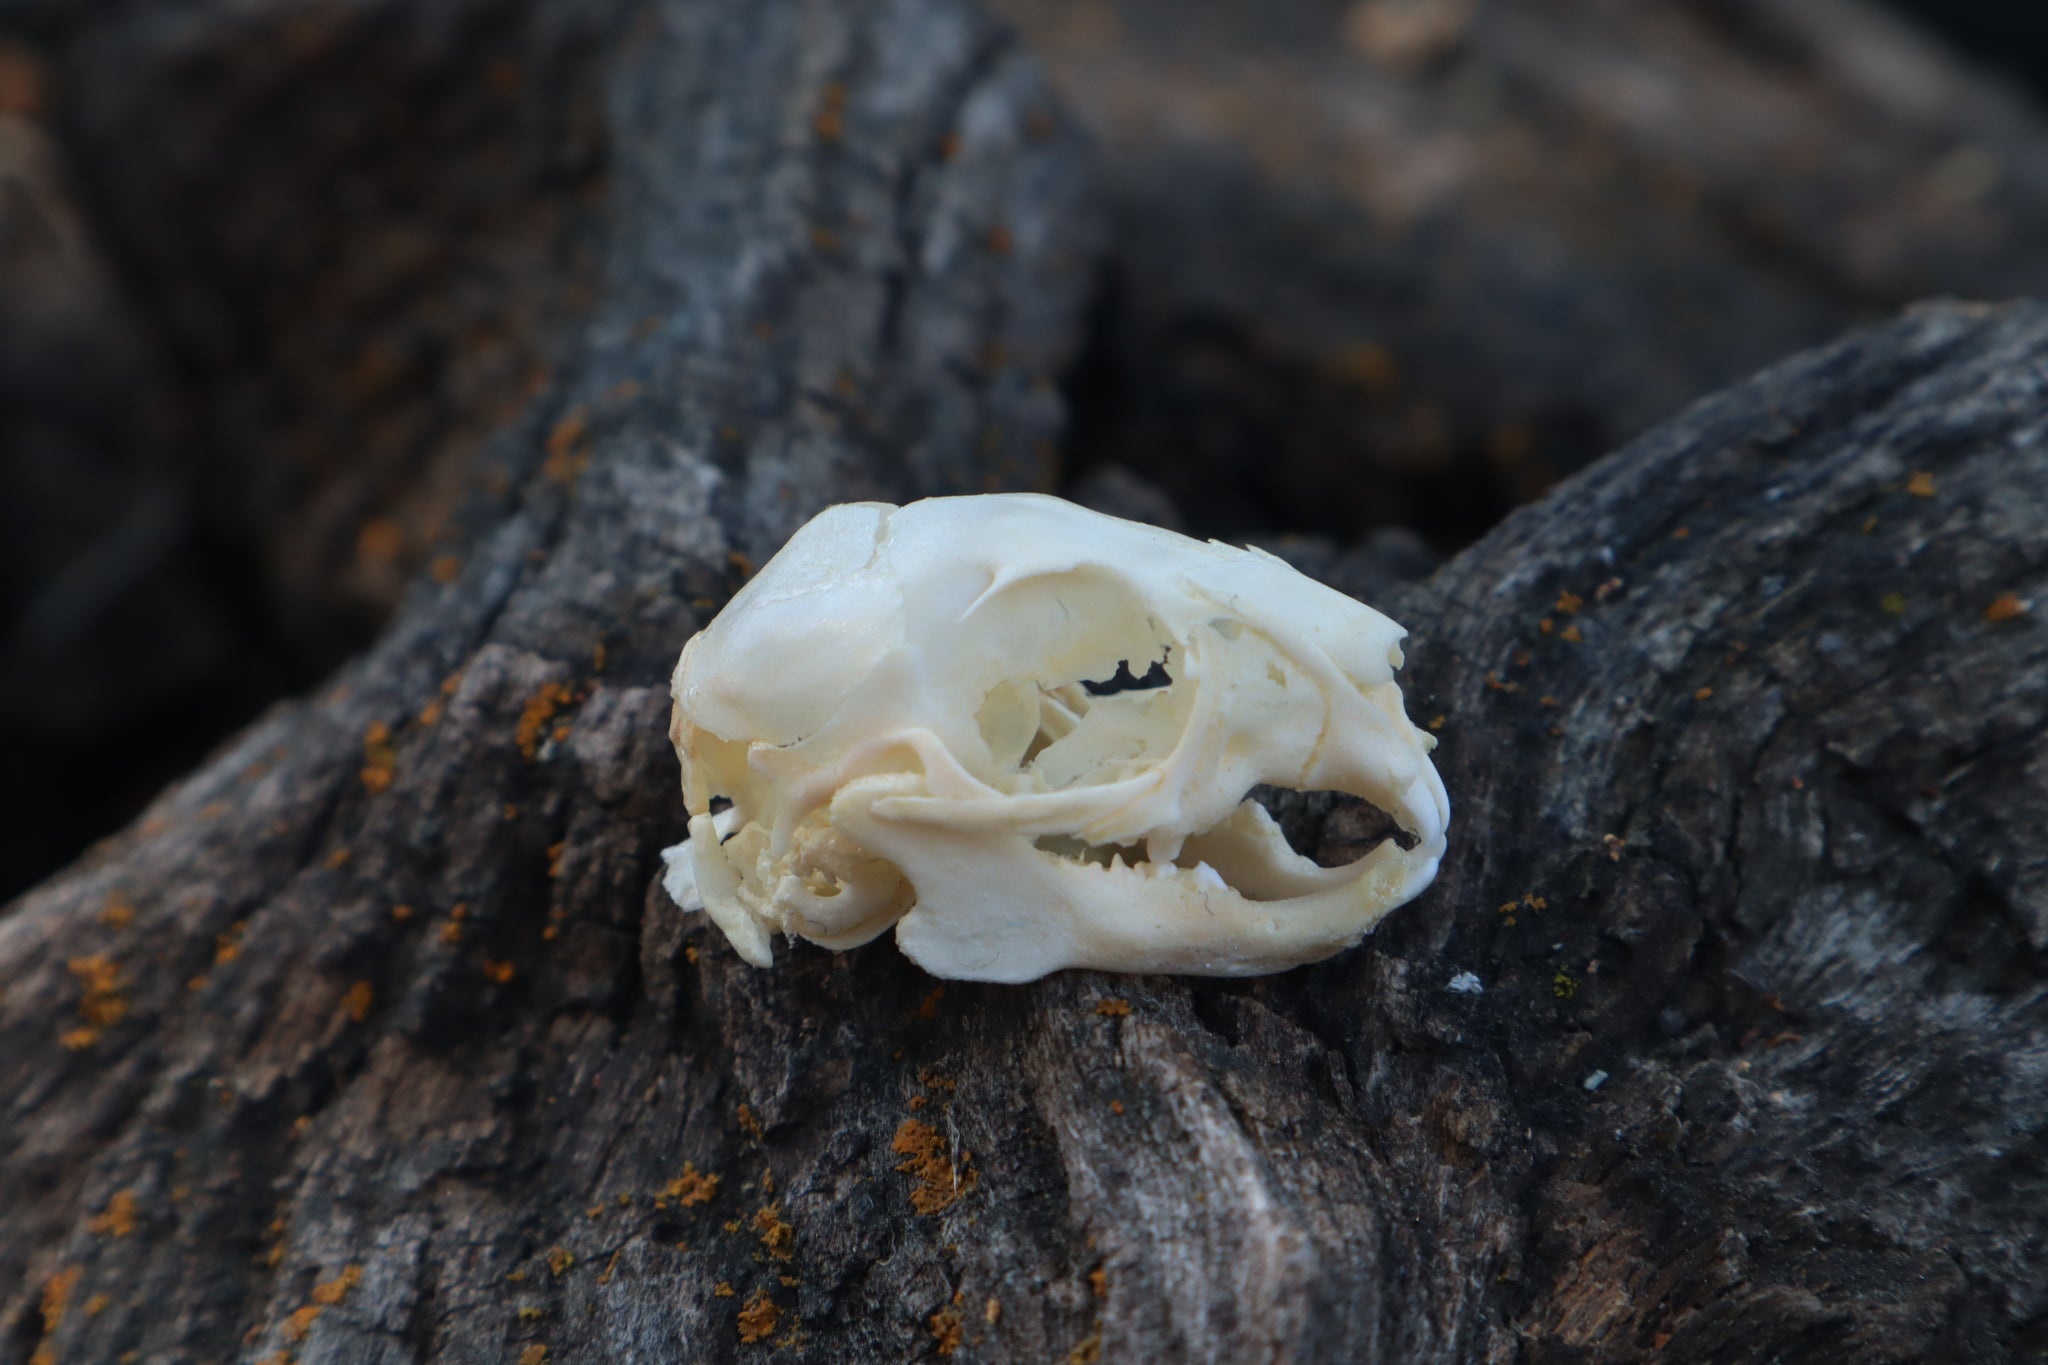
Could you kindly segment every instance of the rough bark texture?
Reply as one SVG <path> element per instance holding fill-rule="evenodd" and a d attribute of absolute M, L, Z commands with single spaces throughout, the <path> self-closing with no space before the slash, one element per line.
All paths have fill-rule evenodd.
<path fill-rule="evenodd" d="M 2027 100 L 1860 0 L 1705 0 L 1649 6 L 1614 0 L 992 0 L 1027 36 L 1102 147 L 1114 239 L 1076 436 L 1079 461 L 1121 461 L 1163 485 L 1195 523 L 1220 534 L 1309 528 L 1346 537 L 1381 523 L 1421 526 L 1453 549 L 1553 482 L 1702 395 L 1786 354 L 1932 294 L 2002 298 L 2048 290 L 2048 123 Z"/>
<path fill-rule="evenodd" d="M 1437 885 L 1360 949 L 1317 967 L 1241 984 L 1069 974 L 1024 988 L 937 986 L 883 942 L 843 956 L 797 946 L 759 973 L 659 892 L 656 851 L 682 832 L 664 684 L 676 649 L 792 527 L 825 502 L 1037 483 L 1097 246 L 1077 149 L 1014 40 L 946 0 L 664 8 L 583 20 L 585 76 L 605 147 L 591 189 L 592 310 L 536 333 L 558 355 L 547 385 L 483 449 L 447 582 L 422 578 L 377 646 L 316 695 L 264 718 L 121 834 L 0 917 L 0 1360 L 333 1361 L 1408 1359 L 1991 1359 L 2048 1350 L 2044 948 L 2048 948 L 2048 637 L 2023 603 L 2048 601 L 2048 310 L 1939 307 L 1802 357 L 1689 411 L 1575 479 L 1386 607 L 1411 626 L 1410 710 L 1442 735 L 1454 850 Z M 402 33 L 415 7 L 353 3 L 324 13 Z"/>
<path fill-rule="evenodd" d="M 1200 534 L 1315 532 L 1348 546 L 1367 526 L 1404 528 L 1393 559 L 1370 546 L 1352 567 L 1413 569 L 1418 529 L 1439 554 L 1459 548 L 1554 479 L 1747 370 L 1930 293 L 1994 296 L 2048 291 L 2048 130 L 2036 109 L 1859 0 L 1697 0 L 1655 7 L 1601 0 L 1178 0 L 999 0 L 1098 139 L 1112 223 L 1062 455 L 1065 486 L 1082 494 L 1118 462 L 1165 488 Z M 608 7 L 457 2 L 409 19 L 355 2 L 179 6 L 180 19 L 90 0 L 1 0 L 0 160 L 0 438 L 13 474 L 0 528 L 0 707 L 22 723 L 12 758 L 45 799 L 0 830 L 0 896 L 13 895 L 117 823 L 272 697 L 309 688 L 369 642 L 410 578 L 455 548 L 459 499 L 490 467 L 482 446 L 550 377 L 600 285 L 609 128 L 593 46 L 618 18 Z M 111 275 L 115 288 L 73 288 L 60 319 L 38 304 L 52 279 L 92 286 Z M 81 789 L 67 773 L 119 768 L 125 778 Z M 1338 563 L 1332 546 L 1300 545 L 1304 562 Z"/>

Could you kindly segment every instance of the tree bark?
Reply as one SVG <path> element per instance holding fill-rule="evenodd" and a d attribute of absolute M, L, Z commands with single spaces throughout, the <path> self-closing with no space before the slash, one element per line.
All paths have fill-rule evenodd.
<path fill-rule="evenodd" d="M 2002 298 L 2048 290 L 2048 129 L 2036 104 L 1864 0 L 1705 0 L 1658 7 L 1580 0 L 991 0 L 1025 33 L 1101 147 L 1113 241 L 1074 441 L 1078 460 L 1124 463 L 1164 487 L 1193 521 L 1222 535 L 1310 529 L 1347 538 L 1372 525 L 1422 526 L 1444 548 L 1459 548 L 1515 506 L 1697 398 L 1781 357 L 1930 295 Z"/>
<path fill-rule="evenodd" d="M 0 1360 L 329 1361 L 1412 1359 L 1988 1359 L 2048 1349 L 2043 952 L 2048 949 L 2048 723 L 2044 431 L 2048 309 L 1935 307 L 1790 361 L 1685 412 L 1518 514 L 1431 579 L 1379 603 L 1410 627 L 1409 709 L 1441 736 L 1453 849 L 1437 884 L 1360 949 L 1318 966 L 1242 983 L 1071 973 L 1021 988 L 934 983 L 883 942 L 840 956 L 798 945 L 758 972 L 659 890 L 657 853 L 684 824 L 664 728 L 674 652 L 796 524 L 827 502 L 1038 485 L 1100 240 L 1078 145 L 1013 38 L 948 0 L 608 11 L 581 49 L 605 146 L 584 231 L 599 260 L 588 314 L 542 329 L 561 356 L 543 389 L 484 445 L 446 573 L 422 577 L 377 645 L 314 696 L 277 709 L 0 924 Z M 341 36 L 420 23 L 408 6 L 348 5 Z"/>

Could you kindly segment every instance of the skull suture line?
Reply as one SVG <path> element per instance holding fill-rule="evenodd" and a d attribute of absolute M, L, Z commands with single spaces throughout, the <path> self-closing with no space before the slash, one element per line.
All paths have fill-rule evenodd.
<path fill-rule="evenodd" d="M 675 673 L 672 729 L 690 818 L 688 842 L 667 851 L 669 892 L 688 909 L 701 903 L 747 962 L 769 966 L 776 931 L 846 950 L 895 927 L 902 951 L 937 977 L 1021 982 L 1067 967 L 1233 976 L 1273 972 L 1342 951 L 1431 881 L 1445 846 L 1448 797 L 1427 755 L 1434 742 L 1407 720 L 1396 682 L 1402 627 L 1260 551 L 1201 542 L 1034 494 L 836 505 L 811 520 L 684 649 Z M 1346 866 L 1325 868 L 1291 850 L 1274 819 L 1246 794 L 1257 784 L 1347 792 L 1379 806 L 1407 832 Z M 1085 683 L 1110 679 L 1126 661 L 1134 676 L 1163 663 L 1169 684 L 1105 692 Z"/>

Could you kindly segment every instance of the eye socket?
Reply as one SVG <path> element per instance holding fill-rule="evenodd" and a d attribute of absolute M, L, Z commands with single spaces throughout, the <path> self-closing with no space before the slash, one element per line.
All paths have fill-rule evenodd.
<path fill-rule="evenodd" d="M 1152 662 L 1143 677 L 1133 676 L 1129 659 L 1119 660 L 1115 675 L 1104 681 L 1082 680 L 1081 687 L 1090 697 L 1103 697 L 1131 691 L 1153 690 L 1170 686 L 1173 680 L 1166 667 L 1167 657 Z"/>
<path fill-rule="evenodd" d="M 1128 659 L 1119 660 L 1115 674 L 1103 681 L 1085 679 L 1051 688 L 1019 678 L 997 684 L 984 698 L 976 714 L 977 726 L 998 768 L 1029 768 L 1046 748 L 1074 731 L 1098 700 L 1130 693 L 1158 691 L 1171 686 L 1174 680 L 1167 668 L 1170 652 L 1151 663 L 1142 678 L 1133 674 Z"/>

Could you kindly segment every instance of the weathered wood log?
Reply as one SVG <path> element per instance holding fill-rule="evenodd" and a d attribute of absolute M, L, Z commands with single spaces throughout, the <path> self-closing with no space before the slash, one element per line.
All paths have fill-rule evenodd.
<path fill-rule="evenodd" d="M 1069 474 L 1121 460 L 1167 488 L 1202 533 L 1314 531 L 1350 542 L 1366 523 L 1423 528 L 1439 551 L 1454 550 L 1556 477 L 1746 370 L 1927 293 L 2041 294 L 2048 187 L 2039 113 L 1862 3 L 1730 0 L 1654 10 L 1579 0 L 1507 5 L 1428 0 L 1264 4 L 1001 0 L 1099 136 L 1116 231 L 1062 459 Z M 24 723 L 14 760 L 49 800 L 0 836 L 0 895 L 13 894 L 92 834 L 112 827 L 267 698 L 308 687 L 369 641 L 411 576 L 452 550 L 459 497 L 492 467 L 481 447 L 562 362 L 602 263 L 607 123 L 593 50 L 622 9 L 459 3 L 435 23 L 352 1 L 159 15 L 62 0 L 0 0 L 0 124 L 46 123 L 116 281 L 82 353 L 71 330 L 24 328 L 14 264 L 52 274 L 34 250 L 37 195 L 1 189 L 0 445 L 19 451 L 51 429 L 82 453 L 10 488 L 9 572 L 0 583 L 0 706 Z M 64 777 L 119 748 L 135 780 L 78 793 Z M 107 326 L 141 334 L 144 365 L 108 368 Z M 62 630 L 17 629 L 19 610 Z"/>
<path fill-rule="evenodd" d="M 593 39 L 588 60 L 606 123 L 604 281 L 547 388 L 489 443 L 454 571 L 422 579 L 379 644 L 317 695 L 267 716 L 124 832 L 0 917 L 0 1347 L 7 1359 L 164 1360 L 1055 1359 L 1894 1359 L 2019 1357 L 2048 1345 L 2042 994 L 2048 891 L 2032 836 L 2048 815 L 2042 451 L 2048 310 L 1937 308 L 1791 361 L 1687 412 L 1521 513 L 1431 579 L 1382 604 L 1411 626 L 1410 709 L 1442 735 L 1455 850 L 1438 885 L 1363 947 L 1321 966 L 1242 984 L 1070 974 L 1028 987 L 937 986 L 882 942 L 843 956 L 797 947 L 759 973 L 660 893 L 656 851 L 681 833 L 664 683 L 677 646 L 800 519 L 830 500 L 1030 485 L 1059 410 L 1046 381 L 1071 351 L 1096 241 L 1077 153 L 1014 40 L 939 0 L 856 6 L 674 8 Z"/>
<path fill-rule="evenodd" d="M 1043 55 L 1059 88 L 1100 141 L 1113 228 L 1109 293 L 1098 309 L 1073 458 L 1121 461 L 1165 487 L 1193 523 L 1214 534 L 1312 529 L 1347 537 L 1372 524 L 1424 526 L 1444 548 L 1458 548 L 1513 506 L 1702 395 L 1786 354 L 1930 295 L 2002 298 L 2048 291 L 2048 124 L 2025 98 L 1864 0 L 1729 0 L 1647 7 L 1600 0 L 992 0 Z"/>

